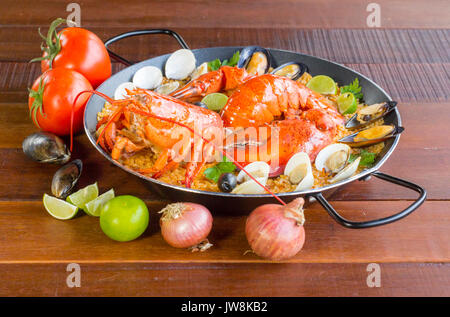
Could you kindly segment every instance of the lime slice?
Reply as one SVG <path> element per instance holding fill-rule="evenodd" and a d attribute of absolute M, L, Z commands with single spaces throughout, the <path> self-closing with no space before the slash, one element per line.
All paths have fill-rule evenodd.
<path fill-rule="evenodd" d="M 220 111 L 226 104 L 228 100 L 228 98 L 225 94 L 219 93 L 212 93 L 202 98 L 201 102 L 207 105 L 208 109 L 215 111 Z"/>
<path fill-rule="evenodd" d="M 353 94 L 349 92 L 347 92 L 338 96 L 336 100 L 338 105 L 339 110 L 341 114 L 350 114 L 354 113 L 357 109 L 357 100 Z"/>
<path fill-rule="evenodd" d="M 110 200 L 115 197 L 114 191 L 115 190 L 111 189 L 93 200 L 85 204 L 85 208 L 84 210 L 88 215 L 93 216 L 99 217 L 101 212 L 101 210 L 104 204 Z"/>
<path fill-rule="evenodd" d="M 84 210 L 85 210 L 85 204 L 97 198 L 99 193 L 97 183 L 96 183 L 89 185 L 84 188 L 81 189 L 67 197 L 67 202 L 68 202 Z"/>
<path fill-rule="evenodd" d="M 306 86 L 312 90 L 321 94 L 330 95 L 336 94 L 337 88 L 337 86 L 333 79 L 328 76 L 324 75 L 317 75 L 319 76 L 315 76 L 309 80 Z"/>
<path fill-rule="evenodd" d="M 44 194 L 43 199 L 43 203 L 46 210 L 50 215 L 57 219 L 64 220 L 71 219 L 76 215 L 78 211 L 78 207 L 75 206 L 63 200 Z"/>

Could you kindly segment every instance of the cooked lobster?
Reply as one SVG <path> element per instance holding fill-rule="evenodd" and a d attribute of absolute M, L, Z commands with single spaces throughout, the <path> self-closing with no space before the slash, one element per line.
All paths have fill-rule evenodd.
<path fill-rule="evenodd" d="M 235 130 L 228 137 L 227 148 L 234 152 L 235 159 L 244 165 L 254 161 L 263 161 L 270 162 L 273 168 L 285 164 L 293 154 L 302 151 L 307 153 L 313 161 L 318 152 L 324 147 L 332 142 L 337 132 L 336 126 L 343 123 L 344 119 L 330 102 L 324 97 L 298 82 L 286 78 L 268 74 L 253 77 L 247 74 L 245 70 L 234 67 L 224 66 L 218 70 L 204 74 L 180 89 L 172 93 L 173 97 L 185 100 L 191 100 L 215 92 L 225 91 L 231 93 L 227 103 L 220 113 L 225 127 L 244 128 Z M 249 132 L 249 127 L 258 127 L 257 134 Z M 269 128 L 269 132 L 261 133 L 261 128 Z"/>

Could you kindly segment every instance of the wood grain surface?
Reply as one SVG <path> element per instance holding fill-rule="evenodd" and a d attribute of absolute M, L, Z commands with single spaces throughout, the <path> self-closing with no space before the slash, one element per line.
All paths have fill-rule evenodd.
<path fill-rule="evenodd" d="M 80 187 L 98 181 L 101 192 L 113 187 L 117 194 L 133 194 L 145 200 L 151 214 L 151 225 L 141 238 L 127 243 L 113 242 L 102 233 L 97 219 L 83 214 L 70 221 L 60 221 L 48 216 L 41 203 L 43 193 L 49 192 L 51 179 L 58 166 L 44 165 L 30 161 L 22 152 L 21 143 L 26 136 L 37 130 L 28 118 L 27 89 L 40 74 L 40 66 L 27 62 L 40 54 L 37 27 L 45 30 L 52 19 L 67 15 L 65 1 L 17 1 L 3 0 L 0 18 L 0 296 L 338 296 L 450 296 L 450 205 L 449 174 L 450 96 L 448 85 L 450 78 L 450 6 L 448 1 L 378 1 L 382 11 L 381 28 L 366 28 L 367 2 L 347 0 L 337 1 L 184 1 L 109 1 L 107 6 L 92 0 L 81 1 L 82 26 L 91 29 L 103 40 L 125 31 L 146 28 L 172 28 L 181 34 L 192 49 L 205 47 L 258 45 L 301 52 L 341 63 L 371 78 L 397 100 L 405 130 L 395 151 L 380 171 L 421 184 L 428 192 L 428 200 L 412 215 L 396 223 L 366 230 L 345 229 L 332 220 L 317 203 L 306 209 L 306 243 L 301 252 L 289 261 L 271 263 L 245 251 L 249 249 L 244 233 L 245 215 L 215 215 L 211 237 L 214 247 L 201 254 L 169 247 L 161 238 L 156 212 L 168 202 L 150 191 L 144 183 L 110 164 L 90 144 L 85 135 L 76 136 L 73 157 L 83 159 L 84 169 Z M 404 208 L 416 198 L 416 193 L 373 178 L 365 182 L 357 181 L 338 189 L 330 199 L 334 207 L 347 217 L 356 220 L 366 220 L 389 215 Z M 132 60 L 137 61 L 176 50 L 179 46 L 173 39 L 162 36 L 133 38 L 113 45 L 114 50 Z M 74 289 L 66 287 L 66 264 L 80 263 L 82 271 L 82 287 Z M 368 263 L 379 263 L 382 271 L 382 288 L 369 288 L 366 283 Z M 113 72 L 119 71 L 124 65 L 113 64 Z"/>

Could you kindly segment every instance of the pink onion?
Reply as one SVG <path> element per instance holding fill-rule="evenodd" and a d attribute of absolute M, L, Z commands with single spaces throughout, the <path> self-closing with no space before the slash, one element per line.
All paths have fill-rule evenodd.
<path fill-rule="evenodd" d="M 267 204 L 257 207 L 247 218 L 245 230 L 247 239 L 253 251 L 258 255 L 264 258 L 272 260 L 283 260 L 288 259 L 296 255 L 302 249 L 305 239 L 305 232 L 303 226 L 304 221 L 303 208 L 304 201 L 303 198 L 297 198 L 285 206 L 277 204 Z"/>
<path fill-rule="evenodd" d="M 165 241 L 170 245 L 177 248 L 184 248 L 193 247 L 193 251 L 203 251 L 212 246 L 206 239 L 212 228 L 213 217 L 207 208 L 199 204 L 184 202 L 174 203 L 168 205 L 159 212 L 163 215 L 160 220 L 161 233 Z"/>

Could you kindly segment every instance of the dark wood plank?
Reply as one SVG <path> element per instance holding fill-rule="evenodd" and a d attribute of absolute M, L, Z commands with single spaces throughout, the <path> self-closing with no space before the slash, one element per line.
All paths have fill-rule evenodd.
<path fill-rule="evenodd" d="M 402 136 L 398 147 L 391 157 L 380 170 L 382 171 L 415 182 L 425 187 L 429 193 L 429 199 L 450 199 L 448 188 L 448 162 L 445 158 L 450 156 L 450 147 L 445 137 L 450 132 L 448 124 L 440 118 L 446 118 L 450 116 L 450 103 L 442 104 L 426 104 L 426 110 L 422 104 L 401 104 L 399 107 L 406 130 Z M 21 144 L 24 138 L 29 134 L 38 130 L 32 125 L 28 115 L 26 104 L 0 104 L 0 120 L 3 124 L 3 132 L 0 136 L 0 155 L 3 168 L 0 171 L 0 200 L 30 200 L 41 199 L 43 193 L 48 192 L 52 177 L 58 166 L 44 165 L 31 161 L 22 153 Z M 104 189 L 114 188 L 125 193 L 131 193 L 143 197 L 157 199 L 158 197 L 145 187 L 141 180 L 123 171 L 106 161 L 92 146 L 85 135 L 81 135 L 76 138 L 75 150 L 72 158 L 81 158 L 84 163 L 84 174 L 80 181 L 81 186 L 98 181 L 100 186 Z M 398 186 L 388 184 L 375 178 L 367 182 L 356 182 L 340 188 L 333 196 L 333 200 L 361 200 L 416 199 L 416 193 Z M 21 174 L 10 172 L 21 170 Z M 22 174 L 28 175 L 23 179 Z"/>
<path fill-rule="evenodd" d="M 296 51 L 332 60 L 341 63 L 446 63 L 450 62 L 448 51 L 450 47 L 449 40 L 449 29 L 426 29 L 422 30 L 400 29 L 314 29 L 292 28 L 281 29 L 271 28 L 198 28 L 175 28 L 192 49 L 205 47 L 224 46 L 239 46 L 256 45 Z M 31 26 L 7 26 L 0 27 L 0 61 L 22 61 L 26 62 L 40 55 L 40 45 L 41 39 L 37 32 L 37 27 Z M 179 48 L 178 43 L 172 38 L 162 35 L 152 35 L 123 40 L 110 46 L 118 53 L 134 61 L 139 61 L 158 55 L 166 54 Z M 121 33 L 133 30 L 131 26 L 122 26 L 117 28 L 97 27 L 92 27 L 89 29 L 104 40 Z M 48 25 L 44 25 L 43 30 L 47 30 Z M 14 54 L 11 54 L 11 48 L 14 48 Z"/>
<path fill-rule="evenodd" d="M 450 264 L 392 263 L 384 263 L 380 265 L 381 277 L 381 288 L 369 288 L 366 282 L 368 274 L 367 263 L 355 264 L 321 264 L 313 263 L 291 264 L 180 264 L 119 263 L 81 264 L 81 288 L 67 288 L 66 280 L 69 273 L 66 271 L 67 263 L 56 264 L 0 264 L 2 279 L 0 286 L 0 296 L 164 296 L 199 297 L 218 296 L 275 296 L 426 296 L 450 296 Z"/>
<path fill-rule="evenodd" d="M 243 252 L 249 249 L 244 231 L 246 216 L 215 215 L 212 233 L 209 238 L 214 245 L 210 250 L 202 253 L 192 253 L 185 249 L 176 249 L 167 245 L 160 236 L 157 213 L 166 203 L 149 201 L 147 205 L 151 214 L 150 226 L 146 233 L 137 240 L 126 243 L 115 242 L 102 233 L 98 218 L 83 215 L 68 221 L 57 220 L 48 215 L 41 202 L 0 202 L 0 220 L 1 242 L 0 263 L 55 263 L 66 262 L 89 263 L 115 263 L 119 262 L 136 263 L 231 263 L 268 262 L 255 255 Z M 450 208 L 448 202 L 432 201 L 426 203 L 414 213 L 399 222 L 385 226 L 362 230 L 347 229 L 339 225 L 316 203 L 306 208 L 306 241 L 303 249 L 297 256 L 285 262 L 296 263 L 311 263 L 428 262 L 448 262 L 450 258 L 450 247 L 448 231 L 450 223 Z M 344 216 L 358 221 L 387 216 L 407 206 L 409 202 L 405 201 L 391 202 L 363 201 L 365 202 L 338 202 L 332 203 Z M 116 194 L 126 194 L 119 189 Z"/>
<path fill-rule="evenodd" d="M 108 6 L 99 6 L 95 0 L 86 0 L 81 2 L 82 26 L 93 26 L 112 27 L 126 25 L 131 28 L 162 27 L 224 27 L 231 28 L 238 27 L 261 28 L 265 27 L 278 28 L 292 27 L 311 28 L 343 28 L 354 27 L 363 28 L 367 27 L 366 19 L 369 14 L 366 9 L 369 2 L 364 2 L 348 0 L 334 1 L 318 0 L 283 0 L 277 1 L 275 6 L 272 0 L 261 0 L 257 2 L 249 0 L 216 2 L 204 1 L 173 1 L 155 0 L 147 2 L 133 1 L 124 2 L 119 0 L 108 1 Z M 410 0 L 407 7 L 403 0 L 378 0 L 381 10 L 381 26 L 389 28 L 450 28 L 448 17 L 449 5 L 447 0 L 434 0 L 425 2 L 418 0 Z M 46 25 L 51 20 L 58 16 L 64 17 L 68 15 L 66 11 L 67 2 L 49 1 L 24 1 L 4 0 L 2 5 L 9 10 L 2 10 L 0 18 L 1 24 L 27 25 Z"/>

